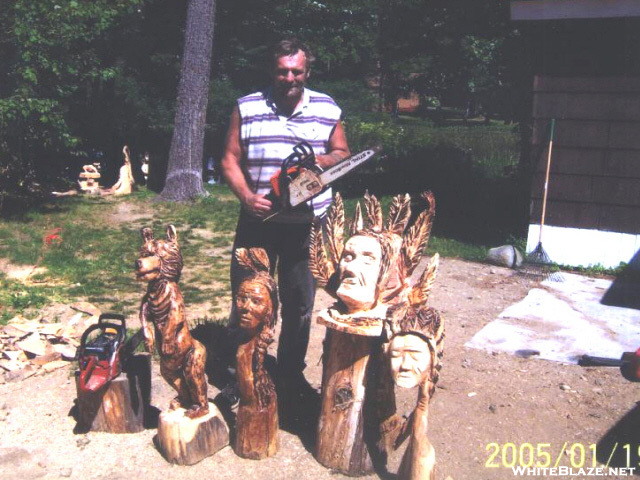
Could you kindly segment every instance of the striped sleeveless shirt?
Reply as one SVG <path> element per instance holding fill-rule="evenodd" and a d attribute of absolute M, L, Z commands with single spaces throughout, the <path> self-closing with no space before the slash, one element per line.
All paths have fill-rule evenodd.
<path fill-rule="evenodd" d="M 270 90 L 251 94 L 239 99 L 238 104 L 241 121 L 240 138 L 243 154 L 242 168 L 248 183 L 254 192 L 262 194 L 268 193 L 271 187 L 269 181 L 272 176 L 278 172 L 284 159 L 293 152 L 293 147 L 301 141 L 306 141 L 311 145 L 316 155 L 321 155 L 327 152 L 329 138 L 341 115 L 341 110 L 330 96 L 304 88 L 302 102 L 291 116 L 287 116 L 278 111 L 276 105 L 271 99 Z M 288 223 L 309 222 L 314 215 L 321 215 L 326 211 L 332 200 L 331 188 L 308 202 L 309 209 L 305 212 L 285 213 L 276 216 L 273 220 Z"/>

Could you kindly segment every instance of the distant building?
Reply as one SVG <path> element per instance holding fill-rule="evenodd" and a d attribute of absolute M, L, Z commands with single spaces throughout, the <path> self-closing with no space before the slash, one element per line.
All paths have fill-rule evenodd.
<path fill-rule="evenodd" d="M 610 268 L 629 261 L 640 248 L 640 0 L 518 0 L 511 2 L 511 16 L 526 39 L 527 51 L 523 53 L 530 62 L 533 76 L 533 120 L 532 161 L 538 162 L 532 188 L 528 250 L 532 250 L 538 242 L 548 138 L 548 126 L 552 117 L 557 120 L 543 239 L 543 246 L 553 261 L 571 265 L 588 265 L 601 264 Z"/>

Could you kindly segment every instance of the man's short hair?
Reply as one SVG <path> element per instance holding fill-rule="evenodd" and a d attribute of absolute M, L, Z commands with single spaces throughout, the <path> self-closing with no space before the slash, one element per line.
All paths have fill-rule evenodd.
<path fill-rule="evenodd" d="M 281 57 L 295 55 L 299 50 L 305 53 L 307 71 L 310 68 L 315 59 L 309 47 L 304 43 L 296 38 L 288 38 L 280 41 L 272 47 L 272 65 Z"/>

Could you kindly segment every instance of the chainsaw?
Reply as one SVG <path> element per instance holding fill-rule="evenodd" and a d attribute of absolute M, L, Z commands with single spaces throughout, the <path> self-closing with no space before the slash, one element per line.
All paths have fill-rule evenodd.
<path fill-rule="evenodd" d="M 351 156 L 324 170 L 315 163 L 315 157 L 311 145 L 303 141 L 293 147 L 293 153 L 283 161 L 280 171 L 271 177 L 270 182 L 272 190 L 266 197 L 278 204 L 280 209 L 264 220 L 271 218 L 284 210 L 289 210 L 317 196 L 336 180 L 367 161 L 380 151 L 381 147 L 375 147 Z"/>
<path fill-rule="evenodd" d="M 634 352 L 624 352 L 620 359 L 598 357 L 587 355 L 580 356 L 578 360 L 578 364 L 585 367 L 592 366 L 619 367 L 623 376 L 628 380 L 636 382 L 640 381 L 640 348 Z"/>
<path fill-rule="evenodd" d="M 129 340 L 125 341 L 126 333 L 125 317 L 119 314 L 111 313 L 105 313 L 100 315 L 98 323 L 88 327 L 82 335 L 80 345 L 77 351 L 78 368 L 76 372 L 78 392 L 87 393 L 97 392 L 120 374 L 124 369 L 129 358 L 143 339 L 143 332 L 141 328 Z"/>

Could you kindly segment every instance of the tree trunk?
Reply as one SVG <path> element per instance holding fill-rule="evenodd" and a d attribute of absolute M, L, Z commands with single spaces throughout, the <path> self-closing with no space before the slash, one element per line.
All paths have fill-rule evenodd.
<path fill-rule="evenodd" d="M 164 189 L 161 194 L 161 199 L 179 201 L 192 200 L 198 196 L 206 194 L 202 180 L 202 164 L 205 126 L 211 63 L 215 13 L 215 0 L 189 0 L 185 33 L 185 40 L 174 124 L 174 128 Z"/>
<path fill-rule="evenodd" d="M 100 391 L 93 393 L 78 392 L 78 426 L 81 431 L 100 431 L 114 433 L 135 433 L 144 430 L 144 420 L 145 412 L 149 408 L 151 391 L 151 355 L 142 353 L 134 355 L 127 365 L 126 371 L 110 382 Z"/>
<path fill-rule="evenodd" d="M 322 404 L 318 429 L 315 457 L 324 466 L 350 476 L 359 476 L 373 472 L 373 464 L 365 436 L 365 420 L 364 416 L 367 385 L 367 372 L 373 341 L 372 337 L 353 335 L 339 331 L 331 331 L 328 340 L 329 344 L 323 368 Z"/>

